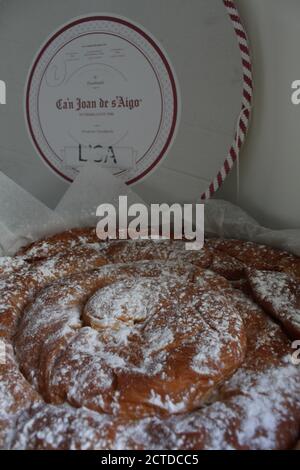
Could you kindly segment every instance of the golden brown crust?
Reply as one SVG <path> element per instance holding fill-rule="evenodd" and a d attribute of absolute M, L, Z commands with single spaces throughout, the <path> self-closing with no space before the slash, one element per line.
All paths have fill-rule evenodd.
<path fill-rule="evenodd" d="M 284 251 L 266 246 L 244 241 L 231 239 L 208 239 L 207 243 L 209 247 L 223 252 L 238 260 L 246 266 L 259 270 L 267 270 L 285 272 L 300 279 L 300 259 L 293 255 Z"/>
<path fill-rule="evenodd" d="M 41 405 L 32 407 L 18 417 L 16 428 L 16 432 L 12 439 L 11 448 L 18 450 L 22 449 L 31 450 L 95 450 L 107 448 L 112 448 L 114 436 L 114 421 L 109 417 L 104 415 L 100 415 L 83 409 L 56 407 L 49 405 Z"/>
<path fill-rule="evenodd" d="M 122 241 L 98 242 L 94 229 L 75 229 L 34 243 L 20 251 L 15 258 L 1 260 L 0 267 L 0 335 L 8 350 L 7 362 L 0 366 L 0 447 L 19 449 L 231 449 L 283 449 L 295 447 L 300 428 L 300 372 L 291 360 L 291 343 L 285 332 L 271 318 L 279 320 L 286 332 L 298 338 L 297 314 L 299 306 L 299 258 L 278 250 L 237 240 L 209 240 L 200 252 L 186 251 L 182 241 Z"/>
<path fill-rule="evenodd" d="M 247 275 L 252 291 L 252 294 L 256 301 L 262 306 L 264 310 L 281 323 L 284 329 L 292 339 L 300 339 L 300 286 L 296 279 L 284 273 L 273 271 L 266 271 L 248 270 Z"/>
<path fill-rule="evenodd" d="M 97 237 L 95 228 L 76 228 L 36 241 L 25 247 L 21 248 L 17 254 L 17 256 L 21 256 L 27 260 L 37 260 L 61 254 L 65 251 L 76 248 L 79 245 L 95 243 L 99 244 L 99 240 Z"/>

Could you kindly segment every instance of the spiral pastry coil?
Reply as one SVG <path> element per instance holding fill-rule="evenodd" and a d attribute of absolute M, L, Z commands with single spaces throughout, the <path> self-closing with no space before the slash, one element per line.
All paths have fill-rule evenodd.
<path fill-rule="evenodd" d="M 235 240 L 207 240 L 202 251 L 186 251 L 184 242 L 171 240 L 151 241 L 147 240 L 99 242 L 92 229 L 70 231 L 36 242 L 21 250 L 14 258 L 0 258 L 0 338 L 5 350 L 5 360 L 0 365 L 0 442 L 2 448 L 22 449 L 287 449 L 295 446 L 300 430 L 300 367 L 292 362 L 292 341 L 300 338 L 300 259 L 292 255 L 268 247 Z"/>

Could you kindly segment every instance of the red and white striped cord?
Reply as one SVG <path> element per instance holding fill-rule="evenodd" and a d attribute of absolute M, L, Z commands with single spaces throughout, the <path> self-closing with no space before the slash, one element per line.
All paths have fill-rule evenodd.
<path fill-rule="evenodd" d="M 251 114 L 253 98 L 253 82 L 251 56 L 249 48 L 247 35 L 241 21 L 239 13 L 235 5 L 233 0 L 222 0 L 227 10 L 237 36 L 241 56 L 243 73 L 243 88 L 242 107 L 237 122 L 237 129 L 232 146 L 231 146 L 224 163 L 217 175 L 210 185 L 206 192 L 202 194 L 201 199 L 206 200 L 213 196 L 221 186 L 233 167 L 235 163 L 239 161 L 239 154 L 246 137 L 248 131 Z"/>

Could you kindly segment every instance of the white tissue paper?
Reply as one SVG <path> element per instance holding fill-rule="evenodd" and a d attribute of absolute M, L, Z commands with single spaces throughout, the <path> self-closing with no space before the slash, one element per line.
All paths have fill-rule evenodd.
<path fill-rule="evenodd" d="M 102 203 L 118 205 L 118 197 L 126 195 L 128 199 L 128 206 L 135 203 L 141 203 L 145 204 L 133 190 L 111 174 L 108 170 L 98 168 L 92 165 L 84 168 L 62 198 L 55 211 L 50 209 L 32 196 L 6 176 L 0 172 L 0 255 L 12 255 L 23 245 L 35 240 L 54 233 L 74 227 L 97 226 L 96 208 Z M 274 231 L 260 225 L 240 208 L 226 201 L 213 199 L 205 203 L 205 235 L 247 240 L 265 244 L 286 250 L 300 256 L 300 230 L 284 230 Z"/>
<path fill-rule="evenodd" d="M 63 229 L 64 225 L 60 216 L 51 210 L 19 186 L 0 171 L 0 253 L 7 255 L 12 254 L 23 245 L 37 239 L 42 237 L 46 234 L 52 234 Z"/>
<path fill-rule="evenodd" d="M 223 238 L 232 238 L 245 240 L 268 245 L 277 248 L 285 250 L 294 254 L 300 257 L 300 230 L 272 230 L 260 225 L 251 217 L 240 208 L 226 201 L 220 200 L 211 200 L 206 203 L 205 210 L 205 231 L 207 235 L 216 236 Z"/>
<path fill-rule="evenodd" d="M 61 216 L 69 227 L 83 227 L 88 225 L 95 226 L 97 222 L 96 211 L 97 207 L 102 203 L 111 204 L 115 207 L 118 207 L 119 200 L 118 199 L 120 195 L 127 196 L 128 206 L 137 203 L 146 203 L 128 186 L 114 176 L 106 169 L 90 163 L 83 168 L 73 183 L 64 195 L 56 208 L 56 212 Z"/>

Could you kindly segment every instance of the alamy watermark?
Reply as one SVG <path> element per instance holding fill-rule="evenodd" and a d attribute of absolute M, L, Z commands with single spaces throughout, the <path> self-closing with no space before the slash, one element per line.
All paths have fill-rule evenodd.
<path fill-rule="evenodd" d="M 291 87 L 293 91 L 292 92 L 291 98 L 292 104 L 297 105 L 299 105 L 300 103 L 300 80 L 295 80 L 294 82 L 293 80 Z"/>
<path fill-rule="evenodd" d="M 4 81 L 0 80 L 0 104 L 6 104 L 6 85 Z"/>
<path fill-rule="evenodd" d="M 6 364 L 6 346 L 4 341 L 2 340 L 0 340 L 0 365 L 2 365 Z"/>
<path fill-rule="evenodd" d="M 291 356 L 291 362 L 295 365 L 300 365 L 300 340 L 297 340 L 292 343 L 292 347 L 295 351 Z"/>
<path fill-rule="evenodd" d="M 97 225 L 97 235 L 100 240 L 115 239 L 136 239 L 141 238 L 145 239 L 172 238 L 185 241 L 185 248 L 188 250 L 200 250 L 204 244 L 204 204 L 172 204 L 171 206 L 165 203 L 148 205 L 140 203 L 128 205 L 128 201 L 127 196 L 119 196 L 118 203 L 118 207 L 112 204 L 101 204 L 97 209 L 96 214 L 100 219 Z"/>

